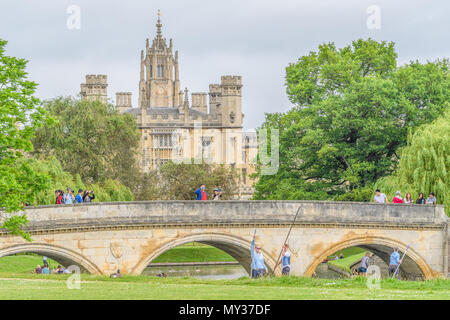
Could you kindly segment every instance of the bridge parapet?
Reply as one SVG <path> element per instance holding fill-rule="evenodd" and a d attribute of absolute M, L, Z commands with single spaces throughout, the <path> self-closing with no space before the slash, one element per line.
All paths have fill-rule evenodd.
<path fill-rule="evenodd" d="M 25 210 L 30 222 L 27 229 L 32 230 L 43 230 L 65 228 L 88 228 L 134 225 L 193 225 L 210 224 L 233 225 L 258 224 L 283 225 L 292 223 L 297 210 L 301 208 L 295 224 L 327 224 L 350 225 L 368 225 L 422 228 L 440 228 L 448 222 L 443 206 L 362 203 L 348 202 L 306 201 L 165 201 L 144 201 L 142 202 L 125 202 L 95 203 L 75 205 L 59 205 L 32 207 Z"/>

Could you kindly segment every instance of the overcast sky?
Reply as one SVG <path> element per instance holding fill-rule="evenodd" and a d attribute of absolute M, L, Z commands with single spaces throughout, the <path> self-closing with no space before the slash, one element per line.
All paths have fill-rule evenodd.
<path fill-rule="evenodd" d="M 133 95 L 133 105 L 136 106 L 139 76 L 140 50 L 144 48 L 146 38 L 154 39 L 156 29 L 157 10 L 161 9 L 164 38 L 173 38 L 174 46 L 179 52 L 181 87 L 187 87 L 192 92 L 207 92 L 209 83 L 219 83 L 221 75 L 241 75 L 243 79 L 243 99 L 244 125 L 247 130 L 259 126 L 264 119 L 264 112 L 276 112 L 289 110 L 290 104 L 285 93 L 284 79 L 285 67 L 310 51 L 315 51 L 320 43 L 333 41 L 337 46 L 342 47 L 359 38 L 395 41 L 400 65 L 414 59 L 423 61 L 450 56 L 449 18 L 450 4 L 448 0 L 409 1 L 323 0 L 279 0 L 275 1 L 255 0 L 168 0 L 158 1 L 129 0 L 125 1 L 113 0 L 0 0 L 0 37 L 9 41 L 6 54 L 29 59 L 29 77 L 39 84 L 37 95 L 42 99 L 65 95 L 77 95 L 86 74 L 108 74 L 108 97 L 114 101 L 116 91 L 131 91 Z M 81 29 L 68 29 L 67 24 L 68 17 L 67 8 L 71 5 L 78 5 L 81 11 Z M 366 10 L 373 4 L 380 8 L 380 29 L 370 29 L 366 26 L 369 15 Z"/>

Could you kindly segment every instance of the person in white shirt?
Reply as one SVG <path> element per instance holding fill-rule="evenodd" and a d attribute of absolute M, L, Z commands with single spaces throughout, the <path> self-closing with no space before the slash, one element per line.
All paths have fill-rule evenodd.
<path fill-rule="evenodd" d="M 374 198 L 374 202 L 377 203 L 386 203 L 387 199 L 386 195 L 383 193 L 378 189 L 376 190 L 376 194 Z"/>

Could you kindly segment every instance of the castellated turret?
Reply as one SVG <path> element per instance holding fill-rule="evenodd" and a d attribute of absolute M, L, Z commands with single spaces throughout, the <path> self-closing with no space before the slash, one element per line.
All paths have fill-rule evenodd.
<path fill-rule="evenodd" d="M 221 90 L 221 98 L 220 96 L 221 104 L 220 106 L 222 118 L 222 125 L 227 126 L 235 126 L 239 127 L 242 126 L 243 115 L 242 112 L 242 76 L 233 76 L 227 75 L 221 77 L 221 82 L 220 86 Z"/>
<path fill-rule="evenodd" d="M 107 101 L 107 75 L 86 75 L 86 83 L 82 83 L 80 92 L 82 99 L 86 99 L 92 101 L 99 100 L 104 103 L 108 102 Z"/>
<path fill-rule="evenodd" d="M 192 102 L 192 108 L 196 109 L 197 110 L 206 114 L 208 113 L 207 106 L 207 93 L 193 93 L 191 94 Z"/>
<path fill-rule="evenodd" d="M 116 95 L 116 109 L 118 113 L 122 113 L 131 108 L 132 108 L 132 93 L 130 92 L 117 92 Z"/>

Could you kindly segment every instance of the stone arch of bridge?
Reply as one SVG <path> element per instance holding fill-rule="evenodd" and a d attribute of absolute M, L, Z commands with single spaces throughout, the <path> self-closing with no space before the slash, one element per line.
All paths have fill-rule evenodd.
<path fill-rule="evenodd" d="M 207 234 L 197 234 L 171 240 L 162 244 L 147 256 L 140 260 L 136 266 L 132 271 L 132 274 L 141 274 L 148 265 L 156 258 L 163 253 L 171 249 L 184 244 L 192 242 L 197 242 L 206 244 L 217 248 L 227 253 L 240 263 L 249 274 L 251 271 L 251 254 L 250 249 L 252 243 L 242 238 L 226 234 L 209 233 Z M 262 247 L 262 249 L 266 265 L 271 273 L 273 270 L 276 262 L 274 258 L 266 251 Z M 278 267 L 274 274 L 280 274 Z"/>
<path fill-rule="evenodd" d="M 407 245 L 395 239 L 385 237 L 367 236 L 359 236 L 336 243 L 332 245 L 318 255 L 314 259 L 307 268 L 305 272 L 305 276 L 311 276 L 319 265 L 323 261 L 329 256 L 343 249 L 351 247 L 359 247 L 369 251 L 379 256 L 382 260 L 388 264 L 390 255 L 396 246 L 402 256 L 406 249 Z M 400 268 L 400 272 L 412 278 L 422 278 L 429 279 L 437 277 L 435 273 L 426 262 L 414 249 L 412 245 L 407 252 L 404 260 Z"/>
<path fill-rule="evenodd" d="M 58 262 L 66 267 L 71 265 L 75 265 L 79 266 L 82 271 L 91 273 L 92 274 L 102 274 L 101 270 L 92 262 L 87 258 L 80 254 L 70 249 L 65 248 L 60 246 L 43 243 L 26 243 L 24 244 L 19 244 L 6 247 L 0 249 L 0 257 L 11 255 L 19 253 L 35 253 L 41 255 L 46 256 Z"/>

